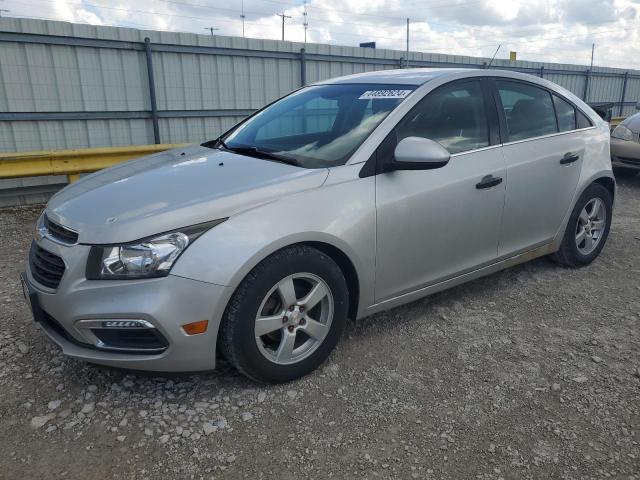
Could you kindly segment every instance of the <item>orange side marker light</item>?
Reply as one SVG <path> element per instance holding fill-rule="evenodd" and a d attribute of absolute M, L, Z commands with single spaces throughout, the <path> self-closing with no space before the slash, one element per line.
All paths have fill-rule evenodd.
<path fill-rule="evenodd" d="M 205 333 L 208 327 L 208 320 L 202 320 L 183 325 L 182 327 L 187 335 L 193 335 Z"/>

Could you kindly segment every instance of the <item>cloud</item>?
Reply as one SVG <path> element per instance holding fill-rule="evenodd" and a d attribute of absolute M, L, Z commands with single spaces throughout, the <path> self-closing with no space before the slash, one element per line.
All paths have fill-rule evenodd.
<path fill-rule="evenodd" d="M 244 0 L 245 35 L 249 37 L 275 39 L 281 38 L 282 19 L 276 14 L 283 13 L 291 17 L 285 20 L 285 39 L 303 42 L 305 37 L 304 20 L 308 21 L 307 42 L 354 45 L 367 41 L 376 41 L 378 48 L 406 49 L 406 18 L 410 18 L 410 50 L 453 55 L 492 56 L 498 45 L 502 45 L 497 58 L 506 58 L 510 50 L 518 51 L 518 59 L 567 63 L 587 64 L 590 60 L 591 44 L 596 43 L 595 65 L 640 68 L 640 56 L 634 51 L 639 49 L 640 2 L 632 0 L 403 0 L 309 0 L 305 8 L 302 0 Z M 204 34 L 206 28 L 216 27 L 216 34 L 238 36 L 242 34 L 241 0 L 227 3 L 216 0 L 4 0 L 3 7 L 11 10 L 10 15 L 58 19 L 67 21 L 197 33 Z"/>

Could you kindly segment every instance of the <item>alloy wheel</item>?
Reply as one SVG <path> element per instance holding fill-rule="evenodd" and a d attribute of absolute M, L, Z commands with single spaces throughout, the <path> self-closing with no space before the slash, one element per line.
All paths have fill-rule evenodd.
<path fill-rule="evenodd" d="M 606 226 L 607 216 L 607 211 L 604 203 L 600 198 L 596 197 L 587 202 L 579 215 L 576 227 L 575 240 L 578 251 L 583 255 L 589 255 L 596 249 L 603 237 Z"/>
<path fill-rule="evenodd" d="M 311 355 L 323 342 L 330 330 L 334 312 L 334 301 L 329 287 L 319 276 L 309 273 L 298 273 L 286 277 L 273 286 L 262 301 L 255 322 L 255 338 L 259 349 L 263 356 L 272 362 L 282 365 L 297 363 Z"/>

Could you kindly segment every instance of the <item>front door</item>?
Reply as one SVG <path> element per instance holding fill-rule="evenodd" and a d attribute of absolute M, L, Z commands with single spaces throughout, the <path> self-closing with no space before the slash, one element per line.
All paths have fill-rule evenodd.
<path fill-rule="evenodd" d="M 383 301 L 457 275 L 495 261 L 505 196 L 506 174 L 500 145 L 493 145 L 489 118 L 495 114 L 495 106 L 484 93 L 480 79 L 456 82 L 442 86 L 427 95 L 400 123 L 392 134 L 392 147 L 386 149 L 392 153 L 394 144 L 406 137 L 418 136 L 432 139 L 442 144 L 452 155 L 448 164 L 440 169 L 416 171 L 397 171 L 379 174 L 376 178 L 377 235 L 376 280 L 376 302 Z"/>

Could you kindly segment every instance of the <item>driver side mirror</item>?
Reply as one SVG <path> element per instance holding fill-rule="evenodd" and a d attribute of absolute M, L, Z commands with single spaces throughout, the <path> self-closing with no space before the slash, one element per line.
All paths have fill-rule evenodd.
<path fill-rule="evenodd" d="M 397 145 L 394 152 L 394 157 L 386 166 L 385 171 L 404 170 L 424 170 L 440 168 L 446 165 L 450 159 L 450 153 L 440 144 L 430 139 L 419 137 L 407 137 L 400 141 Z"/>

